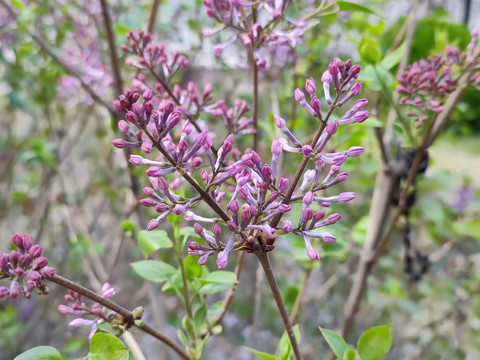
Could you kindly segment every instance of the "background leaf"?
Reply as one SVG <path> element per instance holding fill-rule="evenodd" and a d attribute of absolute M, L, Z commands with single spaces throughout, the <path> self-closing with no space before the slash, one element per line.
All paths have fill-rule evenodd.
<path fill-rule="evenodd" d="M 392 340 L 391 333 L 391 324 L 386 326 L 380 326 L 374 327 L 365 332 L 360 338 L 358 342 L 357 349 L 358 353 L 362 360 L 378 360 L 387 354 L 390 348 Z"/>

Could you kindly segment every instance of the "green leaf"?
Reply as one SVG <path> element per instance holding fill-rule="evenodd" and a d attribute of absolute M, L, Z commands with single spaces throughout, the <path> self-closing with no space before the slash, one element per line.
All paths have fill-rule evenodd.
<path fill-rule="evenodd" d="M 469 221 L 454 225 L 454 229 L 460 233 L 460 234 L 469 236 L 477 240 L 480 240 L 480 220 L 471 220 Z"/>
<path fill-rule="evenodd" d="M 399 63 L 405 52 L 406 44 L 404 43 L 388 55 L 382 60 L 380 64 L 384 69 L 389 70 L 391 69 Z"/>
<path fill-rule="evenodd" d="M 14 360 L 62 360 L 62 356 L 58 350 L 52 347 L 48 346 L 37 346 L 17 356 Z"/>
<path fill-rule="evenodd" d="M 153 260 L 141 260 L 143 261 L 138 261 L 131 264 L 135 272 L 142 277 L 148 280 L 155 282 L 163 282 L 168 280 L 175 274 L 176 270 L 174 267 L 168 264 L 161 261 Z"/>
<path fill-rule="evenodd" d="M 173 245 L 169 238 L 167 233 L 163 230 L 157 230 L 151 231 L 143 230 L 138 233 L 138 243 L 141 251 L 144 256 L 147 257 L 153 252 L 161 248 L 171 248 Z"/>
<path fill-rule="evenodd" d="M 374 64 L 379 62 L 381 58 L 381 53 L 380 46 L 377 41 L 371 38 L 362 38 L 358 45 L 358 51 L 363 61 L 369 63 Z"/>
<path fill-rule="evenodd" d="M 336 4 L 339 8 L 339 12 L 340 11 L 363 12 L 380 16 L 377 12 L 365 6 L 350 2 L 346 1 L 337 1 Z"/>
<path fill-rule="evenodd" d="M 270 360 L 275 360 L 277 359 L 276 355 L 271 354 L 263 352 L 247 347 L 244 347 L 253 354 L 263 359 Z"/>
<path fill-rule="evenodd" d="M 378 360 L 387 354 L 390 348 L 392 340 L 391 333 L 391 325 L 387 325 L 385 326 L 380 326 L 374 327 L 366 331 L 360 338 L 358 342 L 357 349 L 358 353 L 362 360 Z"/>
<path fill-rule="evenodd" d="M 339 335 L 333 331 L 325 329 L 324 329 L 320 327 L 319 328 L 323 336 L 334 353 L 337 357 L 337 358 L 342 359 L 345 352 L 348 348 L 348 346 L 343 338 Z"/>
<path fill-rule="evenodd" d="M 111 334 L 105 333 L 96 333 L 92 338 L 90 342 L 90 353 L 88 359 L 91 360 L 118 360 L 129 350 L 118 338 Z"/>
<path fill-rule="evenodd" d="M 223 271 L 214 271 L 208 275 L 205 279 L 197 279 L 201 282 L 206 283 L 201 288 L 199 292 L 201 294 L 211 294 L 220 292 L 231 288 L 235 285 L 237 280 L 235 272 Z"/>
<path fill-rule="evenodd" d="M 287 333 L 285 331 L 281 338 L 279 344 L 280 355 L 279 359 L 284 360 L 289 360 L 291 357 L 292 351 L 293 351 L 290 340 Z M 300 341 L 300 337 L 299 326 L 295 325 L 293 328 L 294 333 L 298 343 Z"/>
<path fill-rule="evenodd" d="M 136 230 L 133 222 L 129 220 L 125 221 L 121 224 L 121 230 L 126 233 L 130 236 L 134 236 Z"/>
<path fill-rule="evenodd" d="M 347 349 L 344 354 L 343 356 L 343 360 L 355 360 L 356 356 L 356 354 L 354 350 L 352 349 Z"/>
<path fill-rule="evenodd" d="M 198 278 L 202 275 L 204 266 L 198 265 L 198 257 L 192 255 L 188 255 L 184 260 L 184 263 L 186 272 L 186 276 L 189 281 L 191 281 L 196 278 Z"/>
<path fill-rule="evenodd" d="M 205 324 L 207 317 L 207 306 L 206 304 L 202 304 L 196 312 L 195 312 L 193 320 L 197 329 L 200 329 L 201 326 Z"/>

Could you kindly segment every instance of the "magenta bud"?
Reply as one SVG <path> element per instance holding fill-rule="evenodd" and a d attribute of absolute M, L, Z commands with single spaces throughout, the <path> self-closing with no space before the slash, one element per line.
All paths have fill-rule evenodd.
<path fill-rule="evenodd" d="M 213 223 L 212 228 L 212 232 L 216 235 L 220 235 L 221 231 L 221 227 L 217 224 L 215 223 Z"/>
<path fill-rule="evenodd" d="M 325 232 L 321 234 L 322 240 L 328 243 L 332 243 L 336 242 L 336 237 L 330 233 L 329 232 Z"/>
<path fill-rule="evenodd" d="M 180 113 L 176 112 L 172 112 L 169 116 L 167 121 L 170 127 L 175 127 L 180 121 Z"/>
<path fill-rule="evenodd" d="M 85 320 L 81 318 L 79 318 L 72 320 L 69 324 L 69 326 L 76 327 L 80 327 L 84 325 L 85 324 Z"/>
<path fill-rule="evenodd" d="M 176 215 L 180 215 L 184 213 L 185 211 L 185 206 L 184 206 L 180 204 L 176 204 L 173 209 L 173 213 Z"/>
<path fill-rule="evenodd" d="M 125 134 L 126 133 L 129 131 L 130 127 L 126 121 L 124 120 L 120 120 L 118 123 L 118 125 L 119 131 Z"/>
<path fill-rule="evenodd" d="M 273 155 L 280 155 L 283 149 L 282 143 L 277 139 L 274 139 L 272 143 L 271 150 Z"/>
<path fill-rule="evenodd" d="M 328 123 L 325 129 L 325 132 L 330 135 L 334 135 L 336 133 L 337 129 L 337 123 L 336 121 L 332 121 Z"/>
<path fill-rule="evenodd" d="M 152 199 L 148 198 L 144 198 L 144 199 L 139 200 L 139 203 L 144 206 L 147 207 L 151 207 L 155 205 L 154 201 Z"/>
<path fill-rule="evenodd" d="M 153 219 L 148 223 L 147 227 L 147 231 L 151 231 L 155 229 L 159 226 L 159 222 L 155 219 Z"/>
<path fill-rule="evenodd" d="M 339 201 L 343 203 L 343 202 L 347 202 L 353 200 L 355 197 L 355 193 L 353 192 L 343 192 L 345 193 L 340 193 L 338 197 Z"/>
<path fill-rule="evenodd" d="M 144 103 L 144 106 L 146 113 L 150 114 L 152 113 L 154 108 L 152 103 L 149 101 L 148 101 Z"/>
<path fill-rule="evenodd" d="M 314 249 L 311 249 L 307 251 L 307 256 L 312 260 L 319 260 L 319 256 L 318 252 Z"/>
<path fill-rule="evenodd" d="M 238 199 L 233 199 L 235 200 L 230 201 L 229 206 L 230 211 L 234 213 L 238 212 L 239 210 L 239 203 Z"/>
<path fill-rule="evenodd" d="M 102 315 L 102 309 L 100 308 L 95 308 L 90 311 L 93 313 L 96 317 L 97 315 L 97 317 Z"/>
<path fill-rule="evenodd" d="M 313 210 L 309 208 L 305 208 L 302 212 L 302 218 L 303 222 L 306 222 L 312 219 L 313 217 Z"/>
<path fill-rule="evenodd" d="M 321 103 L 319 99 L 315 96 L 314 96 L 311 101 L 311 104 L 310 104 L 313 110 L 318 112 L 319 110 L 320 112 L 321 104 Z"/>
<path fill-rule="evenodd" d="M 132 106 L 132 112 L 137 115 L 140 115 L 143 111 L 142 107 L 141 105 L 137 103 L 133 103 Z M 132 117 L 132 115 L 127 113 L 127 117 L 128 116 Z M 128 120 L 132 122 L 134 120 Z"/>
<path fill-rule="evenodd" d="M 123 107 L 120 101 L 121 100 L 115 100 L 113 104 L 114 104 L 114 108 L 119 112 L 123 112 Z"/>
<path fill-rule="evenodd" d="M 208 255 L 204 255 L 200 257 L 198 261 L 198 265 L 200 265 L 201 266 L 206 264 L 208 260 Z"/>
<path fill-rule="evenodd" d="M 332 75 L 327 69 L 323 74 L 321 78 L 322 83 L 323 82 L 330 83 L 333 79 Z"/>
<path fill-rule="evenodd" d="M 233 220 L 229 220 L 228 222 L 227 220 L 227 226 L 230 231 L 232 231 L 236 230 L 237 225 L 235 223 Z"/>
<path fill-rule="evenodd" d="M 12 281 L 9 292 L 12 299 L 14 299 L 18 297 L 20 293 L 20 289 L 18 280 L 16 278 Z"/>
<path fill-rule="evenodd" d="M 355 157 L 358 156 L 364 152 L 365 148 L 360 146 L 354 146 L 350 148 L 349 148 L 348 152 L 347 152 L 349 156 Z"/>
<path fill-rule="evenodd" d="M 366 106 L 368 104 L 368 100 L 366 99 L 360 99 L 356 101 L 355 101 L 353 105 L 352 104 L 352 109 L 355 109 L 357 111 L 363 110 Z"/>
<path fill-rule="evenodd" d="M 282 227 L 286 232 L 290 232 L 294 230 L 295 228 L 294 224 L 290 221 L 288 220 L 284 220 L 282 224 L 283 225 Z"/>
<path fill-rule="evenodd" d="M 117 148 L 124 148 L 126 144 L 126 142 L 122 139 L 116 139 L 112 141 L 113 146 Z"/>
<path fill-rule="evenodd" d="M 41 256 L 42 252 L 42 248 L 37 244 L 36 244 L 29 249 L 28 254 L 33 258 L 37 258 Z"/>
<path fill-rule="evenodd" d="M 144 91 L 142 95 L 144 101 L 150 101 L 153 97 L 153 91 L 151 89 L 148 89 L 144 90 Z"/>
<path fill-rule="evenodd" d="M 193 157 L 191 161 L 191 163 L 192 167 L 197 168 L 201 166 L 202 165 L 202 161 L 203 161 L 201 157 Z"/>
<path fill-rule="evenodd" d="M 314 197 L 314 193 L 312 191 L 308 191 L 304 196 L 302 200 L 302 203 L 306 205 L 310 205 L 313 201 Z"/>
<path fill-rule="evenodd" d="M 38 259 L 37 257 L 36 264 L 37 268 L 42 268 L 48 264 L 48 261 L 46 257 L 39 257 Z"/>
<path fill-rule="evenodd" d="M 58 308 L 59 312 L 65 315 L 67 315 L 73 312 L 74 310 L 71 308 L 65 305 L 59 305 Z"/>
<path fill-rule="evenodd" d="M 41 275 L 46 279 L 48 279 L 52 278 L 55 272 L 55 269 L 51 267 L 45 266 L 40 271 Z"/>
<path fill-rule="evenodd" d="M 350 70 L 350 72 L 354 77 L 358 75 L 360 73 L 361 67 L 358 65 L 353 65 Z"/>
<path fill-rule="evenodd" d="M 23 247 L 23 236 L 16 233 L 15 233 L 12 238 L 12 241 L 14 245 L 18 247 L 18 248 Z"/>
<path fill-rule="evenodd" d="M 350 91 L 352 95 L 357 96 L 361 93 L 362 85 L 364 83 L 360 82 L 356 82 L 352 87 Z"/>
<path fill-rule="evenodd" d="M 355 122 L 360 123 L 364 121 L 369 118 L 369 113 L 366 111 L 357 111 L 354 115 L 353 117 L 355 121 Z"/>
<path fill-rule="evenodd" d="M 343 172 L 341 173 L 336 176 L 336 180 L 339 182 L 341 182 L 345 181 L 348 177 L 348 173 L 347 172 Z"/>
<path fill-rule="evenodd" d="M 341 219 L 341 215 L 339 213 L 336 213 L 329 215 L 327 219 L 328 223 L 331 225 L 335 224 L 337 221 Z"/>
<path fill-rule="evenodd" d="M 314 80 L 312 77 L 306 80 L 306 84 L 305 88 L 307 92 L 311 95 L 314 95 L 316 91 L 316 85 Z"/>
<path fill-rule="evenodd" d="M 143 157 L 138 155 L 130 155 L 130 157 L 129 162 L 133 164 L 138 166 L 142 165 L 143 161 Z"/>
<path fill-rule="evenodd" d="M 302 152 L 306 157 L 310 156 L 313 151 L 312 147 L 310 145 L 306 145 L 302 147 Z"/>
<path fill-rule="evenodd" d="M 305 98 L 305 96 L 303 92 L 298 88 L 297 88 L 294 93 L 295 100 L 298 102 L 300 102 L 304 100 Z"/>
<path fill-rule="evenodd" d="M 33 244 L 33 240 L 32 236 L 28 235 L 24 235 L 23 238 L 23 246 L 27 251 L 31 248 Z"/>
<path fill-rule="evenodd" d="M 282 213 L 290 212 L 292 210 L 292 206 L 289 204 L 281 204 L 278 206 L 278 210 L 281 214 Z"/>
<path fill-rule="evenodd" d="M 135 123 L 137 120 L 137 115 L 132 111 L 128 111 L 126 114 L 126 120 L 130 122 Z M 132 107 L 133 109 L 133 104 Z"/>
<path fill-rule="evenodd" d="M 287 178 L 280 178 L 278 186 L 278 189 L 282 192 L 286 190 L 288 188 L 289 184 L 289 179 Z"/>
<path fill-rule="evenodd" d="M 286 123 L 284 119 L 283 119 L 279 116 L 275 114 L 274 116 L 274 120 L 277 127 L 281 129 L 285 127 L 286 125 Z"/>
<path fill-rule="evenodd" d="M 194 230 L 198 235 L 202 234 L 202 233 L 204 229 L 200 224 L 196 223 L 194 225 Z"/>
<path fill-rule="evenodd" d="M 314 221 L 318 221 L 324 218 L 326 211 L 322 209 L 323 210 L 320 210 L 316 212 L 315 213 L 313 217 Z"/>
<path fill-rule="evenodd" d="M 198 250 L 200 249 L 200 245 L 198 244 L 194 241 L 188 241 L 187 245 L 188 247 L 188 249 L 193 250 Z"/>
<path fill-rule="evenodd" d="M 206 144 L 208 136 L 207 131 L 204 131 L 202 132 L 196 136 L 195 142 L 200 146 L 204 146 Z"/>

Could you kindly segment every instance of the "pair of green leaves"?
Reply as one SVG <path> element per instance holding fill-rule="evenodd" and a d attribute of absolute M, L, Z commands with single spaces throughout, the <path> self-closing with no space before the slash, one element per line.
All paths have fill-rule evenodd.
<path fill-rule="evenodd" d="M 391 325 L 373 327 L 362 334 L 357 344 L 357 351 L 358 355 L 361 360 L 381 360 L 388 352 L 392 343 L 391 330 Z M 344 339 L 339 335 L 333 331 L 321 328 L 320 329 L 323 336 L 338 359 L 343 360 L 356 360 L 356 352 L 352 349 L 350 349 Z"/>
<path fill-rule="evenodd" d="M 127 347 L 115 336 L 111 334 L 102 332 L 97 332 L 92 338 L 90 342 L 90 354 L 84 359 L 89 360 L 128 360 L 131 358 Z M 48 346 L 37 346 L 17 356 L 14 360 L 63 360 L 61 353 L 55 348 Z"/>

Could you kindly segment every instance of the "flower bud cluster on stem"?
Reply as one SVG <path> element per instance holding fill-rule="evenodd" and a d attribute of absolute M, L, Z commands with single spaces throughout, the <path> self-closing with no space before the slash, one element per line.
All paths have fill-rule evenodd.
<path fill-rule="evenodd" d="M 429 114 L 440 114 L 444 109 L 444 104 L 448 97 L 457 87 L 457 81 L 461 75 L 473 69 L 477 69 L 480 64 L 480 48 L 478 45 L 478 30 L 474 29 L 471 33 L 471 41 L 463 53 L 457 48 L 447 45 L 444 53 L 440 53 L 414 63 L 405 69 L 398 78 L 399 84 L 396 88 L 397 92 L 403 95 L 399 103 L 412 109 L 406 114 L 410 117 L 414 118 L 415 127 L 420 128 L 429 118 Z M 476 86 L 480 85 L 480 73 L 474 72 L 468 82 L 470 86 Z"/>
<path fill-rule="evenodd" d="M 29 235 L 23 235 L 15 234 L 12 238 L 12 243 L 18 250 L 13 250 L 8 253 L 0 253 L 0 279 L 8 278 L 11 282 L 10 287 L 0 286 L 0 299 L 9 295 L 13 300 L 20 295 L 30 299 L 32 291 L 36 290 L 37 294 L 48 294 L 49 290 L 44 281 L 51 278 L 55 272 L 54 268 L 47 266 L 48 262 L 47 258 L 42 256 L 42 248 L 37 244 L 33 245 L 33 238 Z"/>
<path fill-rule="evenodd" d="M 119 121 L 119 128 L 134 140 L 124 145 L 139 148 L 145 154 L 150 154 L 156 148 L 160 153 L 153 161 L 143 155 L 131 155 L 130 162 L 135 165 L 148 167 L 146 173 L 152 185 L 144 188 L 145 197 L 140 203 L 155 210 L 157 214 L 148 224 L 147 230 L 154 230 L 172 213 L 194 223 L 195 232 L 201 238 L 201 242 L 189 241 L 188 253 L 199 257 L 199 264 L 205 264 L 210 256 L 217 255 L 217 267 L 223 270 L 228 264 L 229 255 L 234 251 L 242 250 L 250 252 L 261 250 L 267 252 L 273 250 L 277 235 L 291 232 L 305 239 L 307 255 L 312 259 L 319 259 L 318 251 L 314 249 L 310 239 L 320 239 L 326 242 L 333 242 L 337 240 L 330 232 L 316 232 L 321 228 L 335 224 L 342 216 L 337 213 L 326 214 L 331 204 L 348 202 L 354 199 L 355 193 L 343 192 L 325 196 L 324 191 L 348 179 L 348 173 L 342 171 L 342 166 L 349 157 L 356 157 L 365 150 L 358 145 L 339 152 L 327 152 L 327 143 L 342 125 L 360 123 L 368 119 L 368 112 L 363 110 L 367 104 L 366 99 L 356 100 L 338 120 L 330 120 L 331 114 L 361 92 L 362 83 L 356 82 L 361 67 L 348 60 L 344 62 L 336 58 L 322 77 L 328 111 L 323 117 L 315 81 L 311 78 L 306 80 L 306 89 L 310 102 L 300 88 L 295 91 L 295 99 L 313 116 L 319 120 L 319 128 L 312 143 L 304 145 L 289 129 L 285 120 L 278 115 L 274 115 L 275 124 L 285 136 L 274 140 L 271 146 L 272 156 L 270 161 L 261 158 L 257 152 L 247 149 L 243 154 L 233 146 L 236 134 L 231 133 L 220 143 L 217 151 L 213 151 L 213 138 L 207 128 L 200 132 L 192 126 L 189 118 L 181 108 L 166 100 L 159 102 L 158 111 L 146 111 L 146 104 L 161 94 L 146 89 L 141 95 L 138 91 L 126 90 L 115 103 L 117 110 L 124 113 L 126 120 Z M 279 167 L 279 157 L 285 152 L 302 158 L 301 165 L 293 178 L 278 175 L 284 173 Z M 300 218 L 290 218 L 278 226 L 281 217 L 290 213 L 294 206 L 301 206 Z M 196 208 L 203 201 L 215 212 L 209 216 L 197 212 Z M 198 194 L 187 195 L 177 189 L 186 181 Z M 331 100 L 330 91 L 335 91 L 335 98 Z M 119 140 L 114 140 L 114 145 L 119 148 Z"/>

